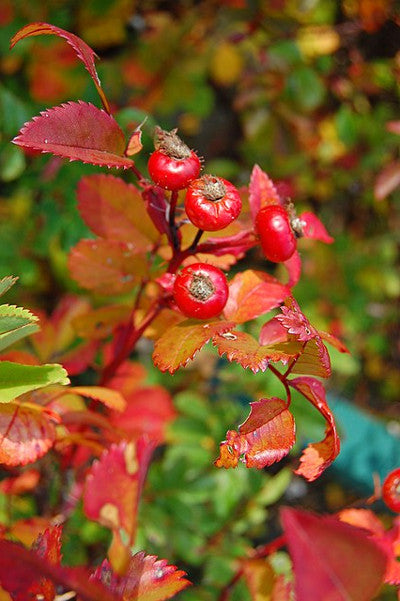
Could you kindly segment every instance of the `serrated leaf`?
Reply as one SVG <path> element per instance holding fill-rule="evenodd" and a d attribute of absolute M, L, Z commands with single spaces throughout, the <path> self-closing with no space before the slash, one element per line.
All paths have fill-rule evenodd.
<path fill-rule="evenodd" d="M 261 208 L 269 204 L 280 204 L 280 198 L 276 188 L 269 176 L 257 165 L 255 165 L 252 170 L 249 187 L 249 203 L 253 222 L 255 219 L 257 214 Z"/>
<path fill-rule="evenodd" d="M 235 361 L 245 368 L 249 368 L 255 373 L 266 370 L 270 362 L 276 362 L 281 361 L 285 364 L 291 358 L 295 357 L 301 350 L 301 345 L 295 341 L 286 343 L 284 342 L 273 345 L 261 345 L 248 333 L 237 331 L 224 333 L 213 336 L 213 345 L 217 347 L 218 353 L 222 356 L 226 353 L 226 358 L 230 361 Z"/>
<path fill-rule="evenodd" d="M 111 175 L 101 174 L 88 176 L 81 179 L 77 187 L 78 208 L 83 219 L 90 229 L 96 234 L 104 238 L 131 243 L 134 249 L 144 252 L 150 249 L 161 236 L 149 217 L 141 195 L 135 186 Z"/>
<path fill-rule="evenodd" d="M 19 466 L 34 462 L 45 454 L 53 445 L 55 440 L 56 434 L 55 428 L 48 415 L 40 409 L 36 409 L 31 406 L 25 406 L 15 402 L 11 402 L 6 405 L 0 405 L 0 463 L 9 467 Z"/>
<path fill-rule="evenodd" d="M 296 601 L 310 601 L 310 599 L 327 599 L 359 601 L 368 601 L 374 598 L 382 584 L 386 566 L 386 555 L 365 531 L 341 522 L 335 517 L 327 516 L 321 517 L 299 510 L 284 508 L 281 512 L 281 518 L 294 570 Z M 362 562 L 362 571 L 354 568 Z"/>
<path fill-rule="evenodd" d="M 0 305 L 0 351 L 9 346 L 18 340 L 39 330 L 39 325 L 36 323 L 39 319 L 28 310 L 14 305 Z"/>
<path fill-rule="evenodd" d="M 247 419 L 239 428 L 239 432 L 231 431 L 227 432 L 226 440 L 220 444 L 220 455 L 215 462 L 215 466 L 228 468 L 237 466 L 240 456 L 243 455 L 247 467 L 255 467 L 259 469 L 270 465 L 282 459 L 291 449 L 295 441 L 295 425 L 293 416 L 288 409 L 286 401 L 278 398 L 262 399 L 251 404 L 251 412 Z"/>
<path fill-rule="evenodd" d="M 97 56 L 91 48 L 79 37 L 65 30 L 48 23 L 41 22 L 31 23 L 20 29 L 13 37 L 9 48 L 13 48 L 17 42 L 28 37 L 49 34 L 53 34 L 66 40 L 69 45 L 74 49 L 78 58 L 83 62 L 91 77 L 102 101 L 104 107 L 109 114 L 110 112 L 108 102 L 101 87 L 101 83 L 96 70 L 94 61 Z"/>
<path fill-rule="evenodd" d="M 71 161 L 78 160 L 95 165 L 120 168 L 128 168 L 132 166 L 133 161 L 124 156 L 125 144 L 124 134 L 113 117 L 89 103 L 79 102 L 69 102 L 42 112 L 24 125 L 18 136 L 12 142 L 22 147 L 38 150 L 44 153 L 51 153 Z"/>
<path fill-rule="evenodd" d="M 93 464 L 87 477 L 83 499 L 85 512 L 88 517 L 111 529 L 113 533 L 113 542 L 109 553 L 114 569 L 121 571 L 127 558 L 127 551 L 134 541 L 136 529 L 137 510 L 143 484 L 152 452 L 154 448 L 153 444 L 140 438 L 136 443 L 123 441 L 118 445 L 113 445 L 101 455 L 100 459 Z M 127 540 L 124 545 L 121 535 L 125 536 Z"/>
<path fill-rule="evenodd" d="M 319 240 L 328 244 L 334 243 L 334 240 L 328 233 L 325 227 L 315 214 L 311 212 L 304 212 L 298 217 L 301 222 L 303 235 L 306 239 L 307 238 Z"/>
<path fill-rule="evenodd" d="M 282 284 L 275 278 L 264 272 L 252 270 L 246 270 L 237 274 L 229 284 L 229 297 L 224 309 L 224 315 L 227 319 L 242 323 L 255 318 L 279 306 L 291 293 L 290 289 L 287 285 Z"/>
<path fill-rule="evenodd" d="M 289 278 L 288 285 L 291 289 L 297 284 L 300 279 L 302 266 L 301 258 L 299 252 L 296 250 L 292 256 L 288 260 L 283 263 L 288 272 Z"/>
<path fill-rule="evenodd" d="M 76 246 L 71 249 L 68 259 L 68 267 L 72 278 L 76 280 L 82 287 L 104 295 L 114 295 L 128 292 L 144 277 L 148 275 L 147 263 L 143 254 L 136 253 L 134 249 L 127 243 L 103 239 L 95 240 L 80 240 Z"/>
<path fill-rule="evenodd" d="M 304 476 L 308 481 L 312 481 L 318 478 L 322 473 L 334 460 L 340 452 L 340 441 L 336 429 L 334 417 L 327 403 L 325 389 L 321 382 L 309 377 L 300 377 L 295 379 L 289 380 L 289 384 L 309 400 L 313 405 L 322 415 L 327 423 L 324 439 L 320 442 L 316 443 L 312 443 L 304 450 L 300 460 L 300 466 L 295 473 Z"/>
<path fill-rule="evenodd" d="M 319 335 L 313 339 L 306 342 L 300 355 L 290 373 L 299 374 L 303 374 L 325 378 L 331 377 L 331 364 L 329 354 Z"/>
<path fill-rule="evenodd" d="M 18 277 L 10 276 L 6 276 L 0 280 L 0 296 L 1 296 L 6 292 L 15 284 L 18 279 Z"/>
<path fill-rule="evenodd" d="M 155 343 L 153 358 L 154 365 L 162 371 L 168 371 L 172 374 L 180 367 L 185 366 L 194 356 L 215 334 L 227 332 L 235 327 L 235 323 L 224 321 L 205 322 L 192 319 L 188 319 L 174 326 L 166 331 Z"/>
<path fill-rule="evenodd" d="M 60 584 L 68 591 L 72 590 L 76 592 L 78 597 L 84 601 L 118 601 L 118 597 L 107 590 L 100 582 L 90 581 L 88 572 L 82 568 L 68 568 L 56 565 L 39 556 L 35 551 L 26 549 L 18 544 L 4 539 L 0 541 L 0 584 L 15 599 L 24 599 L 31 598 L 28 592 L 31 586 L 38 582 L 42 578 L 49 578 L 56 584 Z"/>
<path fill-rule="evenodd" d="M 123 576 L 119 576 L 114 573 L 108 561 L 104 561 L 94 574 L 93 579 L 102 582 L 106 588 L 120 599 L 127 601 L 164 601 L 174 596 L 179 592 L 189 586 L 190 582 L 185 578 L 185 572 L 177 570 L 175 566 L 168 565 L 167 560 L 157 560 L 157 556 L 147 555 L 143 552 L 138 552 L 130 558 L 127 569 Z"/>
<path fill-rule="evenodd" d="M 23 365 L 7 361 L 0 361 L 0 403 L 7 403 L 22 394 L 52 384 L 69 384 L 66 370 L 61 366 L 56 364 L 47 364 L 38 366 L 34 365 Z"/>

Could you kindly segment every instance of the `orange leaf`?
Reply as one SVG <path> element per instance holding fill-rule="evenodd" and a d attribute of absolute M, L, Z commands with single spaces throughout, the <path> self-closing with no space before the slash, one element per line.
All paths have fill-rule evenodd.
<path fill-rule="evenodd" d="M 143 552 L 138 552 L 130 558 L 126 572 L 118 578 L 113 572 L 109 563 L 105 560 L 94 574 L 94 580 L 100 581 L 119 599 L 127 601 L 166 601 L 191 584 L 185 577 L 185 572 L 177 570 L 175 566 L 168 565 L 167 560 L 157 560 L 157 556 L 147 555 Z"/>
<path fill-rule="evenodd" d="M 130 243 L 133 250 L 144 252 L 150 249 L 161 236 L 149 217 L 143 200 L 137 188 L 112 175 L 99 174 L 83 177 L 80 181 L 77 188 L 78 208 L 83 219 L 90 229 L 100 237 Z"/>
<path fill-rule="evenodd" d="M 128 243 L 119 242 L 102 239 L 96 240 L 82 240 L 69 252 L 68 265 L 71 275 L 82 287 L 104 295 L 113 295 L 126 293 L 132 289 L 139 280 L 147 275 L 147 264 L 143 256 L 134 252 Z"/>
<path fill-rule="evenodd" d="M 361 601 L 367 601 L 375 597 L 383 581 L 386 565 L 386 556 L 365 531 L 341 522 L 336 518 L 328 516 L 321 517 L 302 511 L 286 508 L 280 513 L 293 565 L 295 578 L 295 597 L 297 601 L 310 601 L 310 599 L 323 599 Z M 362 561 L 362 570 L 355 569 Z"/>
<path fill-rule="evenodd" d="M 270 362 L 276 362 L 281 361 L 285 364 L 291 358 L 296 356 L 301 350 L 301 345 L 296 342 L 290 342 L 264 346 L 259 344 L 250 334 L 238 331 L 234 331 L 215 335 L 213 338 L 213 345 L 217 347 L 218 352 L 221 356 L 225 354 L 229 361 L 235 361 L 245 368 L 249 368 L 255 373 L 266 370 Z"/>
<path fill-rule="evenodd" d="M 308 481 L 312 481 L 318 478 L 325 469 L 332 463 L 339 453 L 340 449 L 340 443 L 336 428 L 334 417 L 327 403 L 325 390 L 321 382 L 313 378 L 305 377 L 289 380 L 289 384 L 306 397 L 318 410 L 327 422 L 325 437 L 321 442 L 309 444 L 303 452 L 300 462 L 301 464 L 295 473 L 304 476 Z"/>
<path fill-rule="evenodd" d="M 239 457 L 243 454 L 247 467 L 256 467 L 260 469 L 281 460 L 291 449 L 295 441 L 295 429 L 294 418 L 287 408 L 287 404 L 284 400 L 277 398 L 262 399 L 251 404 L 251 412 L 247 419 L 239 428 L 239 433 L 232 431 L 228 431 L 226 440 L 220 444 L 220 456 L 215 462 L 216 467 L 236 467 Z"/>
<path fill-rule="evenodd" d="M 104 404 L 107 408 L 118 411 L 123 411 L 126 407 L 126 402 L 120 392 L 105 387 L 95 386 L 78 386 L 74 387 L 70 387 L 67 391 L 96 400 Z"/>
<path fill-rule="evenodd" d="M 192 319 L 188 319 L 174 326 L 166 331 L 155 343 L 153 358 L 154 365 L 162 371 L 169 371 L 172 375 L 180 366 L 185 366 L 204 345 L 217 333 L 223 333 L 233 329 L 235 323 L 224 321 L 205 322 Z"/>
<path fill-rule="evenodd" d="M 290 294 L 290 290 L 287 286 L 282 284 L 275 278 L 264 272 L 252 270 L 246 270 L 236 275 L 229 284 L 229 297 L 224 310 L 224 315 L 226 319 L 233 320 L 240 323 L 253 319 L 279 306 Z"/>
<path fill-rule="evenodd" d="M 14 402 L 0 405 L 0 463 L 9 466 L 17 466 L 32 463 L 44 455 L 53 446 L 56 435 L 55 428 L 47 414 L 40 409 L 35 410 L 32 405 L 28 406 Z"/>

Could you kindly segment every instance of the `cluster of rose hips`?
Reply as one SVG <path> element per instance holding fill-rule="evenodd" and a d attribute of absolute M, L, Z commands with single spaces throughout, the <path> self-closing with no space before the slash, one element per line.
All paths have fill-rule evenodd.
<path fill-rule="evenodd" d="M 180 139 L 175 130 L 168 132 L 156 128 L 155 150 L 151 155 L 148 162 L 149 175 L 155 184 L 176 194 L 180 190 L 186 189 L 184 204 L 187 217 L 201 231 L 216 231 L 224 229 L 238 217 L 242 207 L 241 197 L 235 186 L 225 179 L 206 174 L 200 177 L 201 161 L 196 152 L 192 150 Z M 222 311 L 228 299 L 229 288 L 224 273 L 216 267 L 206 263 L 196 263 L 183 268 L 176 276 L 173 292 L 175 302 L 185 316 L 201 319 L 206 319 L 218 316 Z M 272 204 L 261 208 L 256 218 L 255 227 L 264 253 L 267 259 L 273 262 L 282 262 L 288 260 L 296 251 L 296 238 L 287 211 L 283 206 Z"/>

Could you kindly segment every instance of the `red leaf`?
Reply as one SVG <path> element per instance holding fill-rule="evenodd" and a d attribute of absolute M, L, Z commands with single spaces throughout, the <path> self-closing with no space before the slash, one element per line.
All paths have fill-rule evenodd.
<path fill-rule="evenodd" d="M 16 543 L 0 539 L 0 585 L 9 593 L 14 601 L 26 601 L 32 597 L 27 595 L 30 587 L 43 577 L 51 579 L 54 583 L 62 585 L 67 590 L 74 590 L 82 601 L 117 601 L 117 597 L 110 592 L 99 582 L 90 582 L 86 570 L 79 568 L 66 568 L 55 565 L 40 556 L 35 552 L 28 550 Z"/>
<path fill-rule="evenodd" d="M 268 345 L 288 341 L 288 333 L 286 328 L 274 317 L 264 324 L 261 329 L 259 337 L 259 343 L 263 345 Z"/>
<path fill-rule="evenodd" d="M 101 455 L 100 459 L 95 461 L 91 468 L 86 480 L 83 500 L 85 514 L 91 519 L 96 521 L 112 530 L 115 538 L 120 540 L 122 531 L 128 539 L 128 546 L 133 543 L 136 529 L 137 508 L 143 484 L 152 452 L 154 447 L 143 439 L 139 439 L 136 443 L 123 441 L 118 445 L 113 445 Z"/>
<path fill-rule="evenodd" d="M 275 186 L 267 174 L 256 164 L 253 168 L 250 180 L 249 189 L 249 203 L 253 222 L 257 214 L 262 207 L 271 204 L 281 204 L 280 198 Z"/>
<path fill-rule="evenodd" d="M 136 439 L 140 436 L 145 434 L 158 445 L 165 440 L 165 434 L 166 426 L 173 420 L 176 415 L 171 397 L 167 390 L 160 386 L 148 386 L 136 389 L 126 396 L 127 408 L 122 412 L 111 417 L 111 422 L 114 427 L 120 429 L 124 434 L 124 438 Z"/>
<path fill-rule="evenodd" d="M 319 240 L 328 244 L 332 243 L 334 240 L 328 233 L 326 229 L 322 223 L 313 212 L 303 212 L 299 217 L 302 227 L 303 237 L 313 239 Z"/>
<path fill-rule="evenodd" d="M 388 131 L 395 134 L 400 135 L 400 121 L 389 121 L 388 123 L 387 121 L 386 127 L 387 131 Z"/>
<path fill-rule="evenodd" d="M 139 280 L 147 275 L 147 264 L 143 255 L 135 253 L 130 244 L 103 239 L 95 240 L 80 240 L 76 246 L 71 249 L 68 260 L 68 266 L 71 275 L 82 287 L 104 295 L 113 295 L 127 293 L 137 284 Z"/>
<path fill-rule="evenodd" d="M 302 511 L 286 508 L 281 511 L 281 518 L 294 568 L 296 601 L 309 601 L 313 599 L 340 601 L 368 601 L 376 596 L 383 580 L 386 564 L 386 556 L 364 531 L 344 523 L 333 517 L 321 517 Z M 363 569 L 354 569 L 361 565 Z"/>
<path fill-rule="evenodd" d="M 46 454 L 49 449 L 53 446 L 55 440 L 56 434 L 54 425 L 46 413 L 40 409 L 36 410 L 31 406 L 25 406 L 15 402 L 0 405 L 0 463 L 9 466 L 18 466 L 33 462 Z"/>
<path fill-rule="evenodd" d="M 168 371 L 172 374 L 180 367 L 186 365 L 194 356 L 215 334 L 227 332 L 235 327 L 235 323 L 224 321 L 205 322 L 192 319 L 188 319 L 168 329 L 155 343 L 153 358 L 154 365 L 162 371 Z"/>
<path fill-rule="evenodd" d="M 69 102 L 42 112 L 24 125 L 19 135 L 12 140 L 17 145 L 55 154 L 55 155 L 72 160 L 78 160 L 95 165 L 120 168 L 128 168 L 132 166 L 133 161 L 124 156 L 125 144 L 124 134 L 113 117 L 89 103 L 80 102 Z"/>
<path fill-rule="evenodd" d="M 288 272 L 289 277 L 288 286 L 292 288 L 297 284 L 300 278 L 301 274 L 301 265 L 302 267 L 300 255 L 296 250 L 293 255 L 286 261 L 285 260 L 284 265 Z"/>
<path fill-rule="evenodd" d="M 377 178 L 375 183 L 374 190 L 375 198 L 380 201 L 384 199 L 400 185 L 400 161 L 395 161 L 386 166 L 380 173 Z"/>
<path fill-rule="evenodd" d="M 62 526 L 52 526 L 38 536 L 37 540 L 34 542 L 33 549 L 40 557 L 55 565 L 59 565 L 61 561 L 61 542 Z M 41 598 L 45 601 L 53 601 L 56 591 L 54 584 L 50 579 L 41 577 L 38 581 L 34 583 L 29 589 L 28 594 L 34 598 Z"/>
<path fill-rule="evenodd" d="M 266 370 L 270 362 L 276 362 L 281 361 L 285 364 L 291 358 L 297 355 L 301 349 L 297 342 L 262 346 L 248 333 L 237 331 L 214 335 L 213 340 L 213 345 L 217 347 L 220 356 L 226 353 L 226 356 L 229 361 L 235 361 L 245 368 L 249 368 L 255 373 Z"/>
<path fill-rule="evenodd" d="M 301 311 L 298 304 L 293 297 L 287 299 L 285 306 L 281 306 L 281 314 L 277 315 L 276 318 L 287 331 L 290 334 L 296 337 L 297 340 L 305 342 L 315 337 L 318 333 L 316 329 L 312 326 L 307 318 Z"/>
<path fill-rule="evenodd" d="M 227 319 L 242 323 L 255 318 L 275 308 L 287 298 L 290 294 L 290 290 L 287 286 L 282 284 L 275 278 L 264 272 L 251 270 L 247 270 L 237 274 L 229 284 L 229 297 L 224 310 L 224 314 Z"/>
<path fill-rule="evenodd" d="M 10 49 L 19 41 L 28 37 L 46 34 L 53 34 L 66 40 L 69 45 L 74 49 L 78 58 L 83 62 L 91 77 L 99 94 L 104 107 L 109 114 L 110 112 L 108 102 L 101 87 L 101 83 L 96 70 L 94 61 L 97 56 L 91 48 L 81 39 L 77 36 L 53 25 L 41 22 L 35 22 L 27 25 L 18 31 L 11 40 Z"/>
<path fill-rule="evenodd" d="M 321 331 L 319 331 L 319 336 L 320 334 L 321 339 L 326 341 L 340 352 L 342 353 L 346 353 L 350 354 L 350 352 L 343 342 L 340 340 L 335 336 L 327 332 Z"/>
<path fill-rule="evenodd" d="M 384 579 L 387 584 L 400 585 L 400 564 L 398 560 L 398 548 L 400 544 L 400 521 L 396 518 L 394 527 L 387 532 L 377 517 L 371 510 L 351 508 L 342 510 L 338 515 L 340 520 L 368 531 L 373 539 L 382 549 L 386 553 L 387 559 L 387 566 Z"/>
<path fill-rule="evenodd" d="M 277 398 L 261 399 L 261 400 L 251 403 L 251 411 L 249 417 L 239 428 L 239 433 L 232 431 L 227 431 L 227 439 L 220 446 L 220 456 L 215 462 L 216 467 L 236 467 L 242 453 L 247 467 L 256 467 L 260 469 L 281 460 L 291 449 L 295 441 L 295 429 L 294 418 L 287 408 L 287 404 L 284 400 Z"/>
<path fill-rule="evenodd" d="M 168 565 L 166 559 L 158 560 L 156 556 L 148 555 L 141 551 L 131 557 L 126 573 L 122 576 L 115 575 L 108 561 L 104 561 L 91 578 L 102 582 L 107 589 L 125 601 L 163 601 L 170 598 L 191 584 L 185 577 L 185 572 L 177 570 L 175 566 Z"/>
<path fill-rule="evenodd" d="M 305 477 L 308 481 L 312 481 L 318 478 L 321 474 L 334 460 L 340 452 L 340 443 L 336 428 L 334 417 L 327 403 L 325 390 L 321 382 L 313 378 L 305 377 L 289 380 L 289 384 L 297 390 L 307 398 L 321 414 L 327 422 L 325 437 L 321 442 L 309 444 L 303 452 L 300 462 L 301 464 L 296 473 Z"/>
<path fill-rule="evenodd" d="M 149 250 L 159 240 L 160 235 L 148 215 L 141 195 L 134 185 L 128 184 L 119 178 L 109 175 L 102 174 L 83 177 L 80 181 L 77 188 L 78 208 L 83 219 L 90 229 L 96 234 L 104 238 L 130 243 L 133 249 L 142 252 Z"/>
<path fill-rule="evenodd" d="M 239 259 L 243 257 L 246 251 L 258 244 L 258 242 L 253 232 L 248 230 L 244 230 L 231 236 L 214 238 L 215 237 L 208 238 L 207 241 L 201 244 L 197 248 L 197 254 L 211 254 L 220 257 L 226 255 L 233 255 L 235 259 Z"/>
<path fill-rule="evenodd" d="M 167 216 L 167 211 L 170 209 L 163 189 L 157 186 L 148 186 L 143 190 L 142 195 L 143 199 L 145 202 L 148 214 L 160 234 L 165 234 L 170 235 L 170 231 Z"/>

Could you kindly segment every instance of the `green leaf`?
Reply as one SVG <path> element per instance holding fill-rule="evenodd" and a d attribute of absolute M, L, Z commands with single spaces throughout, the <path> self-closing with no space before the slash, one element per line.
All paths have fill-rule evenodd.
<path fill-rule="evenodd" d="M 6 291 L 12 287 L 17 280 L 19 278 L 12 276 L 6 276 L 0 280 L 0 296 L 2 296 Z"/>
<path fill-rule="evenodd" d="M 310 67 L 303 66 L 293 71 L 288 79 L 286 92 L 289 98 L 302 110 L 307 111 L 311 111 L 317 108 L 323 101 L 325 93 L 324 87 L 320 79 L 314 71 Z"/>
<path fill-rule="evenodd" d="M 0 351 L 9 346 L 18 340 L 39 330 L 37 322 L 39 319 L 28 310 L 14 305 L 6 305 L 0 305 Z"/>
<path fill-rule="evenodd" d="M 0 402 L 7 403 L 22 394 L 52 384 L 69 384 L 69 379 L 66 371 L 61 365 L 55 364 L 47 364 L 39 366 L 24 365 L 3 360 L 0 364 Z"/>

